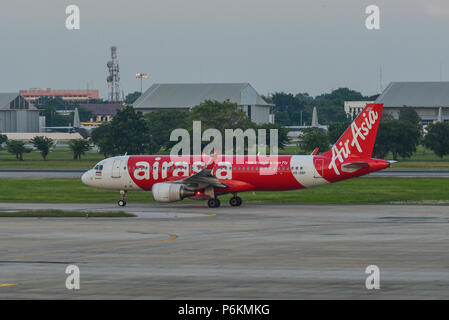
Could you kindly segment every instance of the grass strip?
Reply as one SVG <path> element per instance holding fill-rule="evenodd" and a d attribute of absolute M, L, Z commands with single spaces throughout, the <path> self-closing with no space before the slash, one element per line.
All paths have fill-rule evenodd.
<path fill-rule="evenodd" d="M 0 212 L 0 217 L 26 217 L 24 218 L 32 217 L 45 218 L 49 217 L 56 218 L 66 218 L 70 217 L 87 218 L 113 218 L 132 217 L 136 216 L 122 211 L 82 211 L 60 210 L 23 210 L 21 211 L 16 211 Z"/>

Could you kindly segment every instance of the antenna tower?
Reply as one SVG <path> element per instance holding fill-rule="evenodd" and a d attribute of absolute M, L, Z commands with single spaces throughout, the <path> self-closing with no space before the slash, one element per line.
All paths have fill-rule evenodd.
<path fill-rule="evenodd" d="M 121 102 L 120 82 L 119 69 L 119 63 L 117 57 L 117 47 L 113 46 L 111 48 L 111 60 L 107 62 L 107 65 L 109 74 L 107 78 L 108 86 L 108 99 L 109 103 L 116 103 Z"/>

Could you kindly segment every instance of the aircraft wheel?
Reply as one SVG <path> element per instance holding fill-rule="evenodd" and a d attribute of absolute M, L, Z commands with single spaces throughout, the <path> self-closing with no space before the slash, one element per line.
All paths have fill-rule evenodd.
<path fill-rule="evenodd" d="M 218 208 L 220 205 L 220 200 L 217 198 L 212 198 L 208 200 L 208 206 L 211 208 Z"/>
<path fill-rule="evenodd" d="M 242 203 L 242 199 L 240 197 L 236 196 L 234 197 L 232 197 L 229 202 L 231 206 L 240 206 Z"/>
<path fill-rule="evenodd" d="M 126 201 L 123 200 L 119 200 L 118 203 L 119 206 L 122 207 L 126 206 Z"/>
<path fill-rule="evenodd" d="M 241 198 L 237 196 L 236 198 L 237 200 L 237 206 L 241 206 L 242 202 L 242 199 Z"/>

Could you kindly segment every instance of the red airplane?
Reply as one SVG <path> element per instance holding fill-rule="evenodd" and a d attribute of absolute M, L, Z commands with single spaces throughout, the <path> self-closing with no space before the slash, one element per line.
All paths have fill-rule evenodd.
<path fill-rule="evenodd" d="M 146 155 L 132 156 L 127 155 L 109 158 L 101 161 L 92 169 L 83 174 L 81 179 L 84 184 L 98 188 L 120 191 L 121 198 L 118 202 L 119 206 L 126 206 L 126 192 L 136 190 L 151 191 L 154 199 L 159 202 L 173 202 L 188 198 L 199 200 L 208 200 L 208 207 L 220 207 L 218 196 L 231 193 L 230 206 L 238 206 L 242 205 L 242 199 L 236 194 L 249 191 L 282 191 L 314 187 L 365 175 L 389 167 L 392 162 L 371 158 L 383 107 L 383 104 L 368 104 L 328 152 L 318 155 L 316 150 L 310 155 L 286 155 L 274 157 L 242 156 L 213 156 L 179 156 L 175 162 L 171 156 Z"/>

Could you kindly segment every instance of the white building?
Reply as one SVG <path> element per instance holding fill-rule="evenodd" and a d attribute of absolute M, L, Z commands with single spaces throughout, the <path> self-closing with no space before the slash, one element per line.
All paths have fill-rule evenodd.
<path fill-rule="evenodd" d="M 345 112 L 348 116 L 352 120 L 365 108 L 367 104 L 375 102 L 373 101 L 345 101 L 344 104 L 344 110 Z"/>
<path fill-rule="evenodd" d="M 207 83 L 196 83 L 191 84 L 154 84 L 147 90 L 133 103 L 133 107 L 137 110 L 144 112 L 148 112 L 159 109 L 190 109 L 200 104 L 206 100 L 215 100 L 221 102 L 228 100 L 233 103 L 236 103 L 248 116 L 252 121 L 258 124 L 270 123 L 274 123 L 274 115 L 271 111 L 273 105 L 266 102 L 249 83 L 219 83 L 215 84 Z"/>

